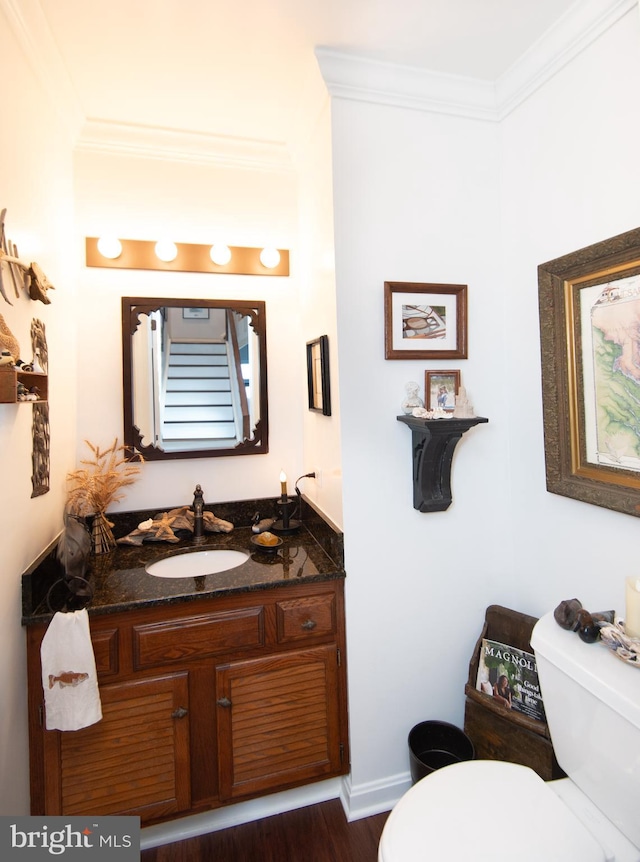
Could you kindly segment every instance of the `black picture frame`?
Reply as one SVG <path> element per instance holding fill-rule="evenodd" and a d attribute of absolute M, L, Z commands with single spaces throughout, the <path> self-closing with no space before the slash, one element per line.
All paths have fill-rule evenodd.
<path fill-rule="evenodd" d="M 329 358 L 328 335 L 322 335 L 306 344 L 308 392 L 308 409 L 326 416 L 331 416 L 331 404 Z"/>

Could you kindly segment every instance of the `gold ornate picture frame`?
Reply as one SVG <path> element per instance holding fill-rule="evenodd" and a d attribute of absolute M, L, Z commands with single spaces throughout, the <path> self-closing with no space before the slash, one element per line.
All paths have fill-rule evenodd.
<path fill-rule="evenodd" d="M 547 489 L 554 493 L 640 517 L 640 361 L 640 255 L 640 232 L 638 228 L 540 265 L 538 271 L 546 477 Z"/>

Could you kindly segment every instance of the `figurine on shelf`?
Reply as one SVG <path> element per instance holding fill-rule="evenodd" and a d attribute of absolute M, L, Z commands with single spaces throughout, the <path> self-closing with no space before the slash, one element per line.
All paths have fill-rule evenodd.
<path fill-rule="evenodd" d="M 40 362 L 40 358 L 39 354 L 40 352 L 37 347 L 34 352 L 34 356 L 32 362 L 32 368 L 33 372 L 40 373 L 44 373 L 44 370 Z"/>
<path fill-rule="evenodd" d="M 453 418 L 474 418 L 476 414 L 475 413 L 474 408 L 468 398 L 465 387 L 461 385 L 455 400 L 455 407 L 453 413 Z"/>
<path fill-rule="evenodd" d="M 424 401 L 418 396 L 419 384 L 414 382 L 409 382 L 405 384 L 406 396 L 401 405 L 402 410 L 406 414 L 411 414 L 415 408 L 424 408 Z"/>

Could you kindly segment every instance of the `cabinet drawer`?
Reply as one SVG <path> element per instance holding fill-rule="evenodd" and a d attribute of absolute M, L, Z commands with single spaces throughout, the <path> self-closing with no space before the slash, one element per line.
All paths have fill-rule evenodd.
<path fill-rule="evenodd" d="M 284 643 L 297 642 L 315 637 L 334 634 L 336 630 L 335 595 L 331 593 L 317 595 L 278 602 L 276 606 L 277 633 L 278 643 Z"/>
<path fill-rule="evenodd" d="M 142 669 L 174 662 L 207 658 L 225 652 L 246 648 L 260 647 L 264 645 L 264 607 L 258 606 L 216 614 L 211 614 L 158 623 L 134 626 L 133 631 L 133 664 L 135 669 Z"/>

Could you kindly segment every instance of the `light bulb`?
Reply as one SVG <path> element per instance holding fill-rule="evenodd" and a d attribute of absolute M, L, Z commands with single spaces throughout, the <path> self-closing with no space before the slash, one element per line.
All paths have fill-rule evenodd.
<path fill-rule="evenodd" d="M 223 266 L 229 263 L 232 255 L 230 248 L 225 244 L 219 243 L 212 246 L 210 250 L 210 257 L 213 263 L 220 266 Z"/>
<path fill-rule="evenodd" d="M 271 269 L 277 267 L 280 261 L 280 252 L 275 248 L 269 247 L 262 250 L 260 254 L 260 261 L 265 268 Z"/>
<path fill-rule="evenodd" d="M 178 251 L 176 244 L 171 241 L 165 240 L 161 240 L 156 243 L 155 248 L 155 254 L 162 262 L 171 262 L 177 257 Z"/>
<path fill-rule="evenodd" d="M 105 236 L 98 239 L 97 246 L 99 253 L 104 257 L 110 259 L 116 259 L 122 254 L 122 244 L 118 238 L 111 236 Z"/>

